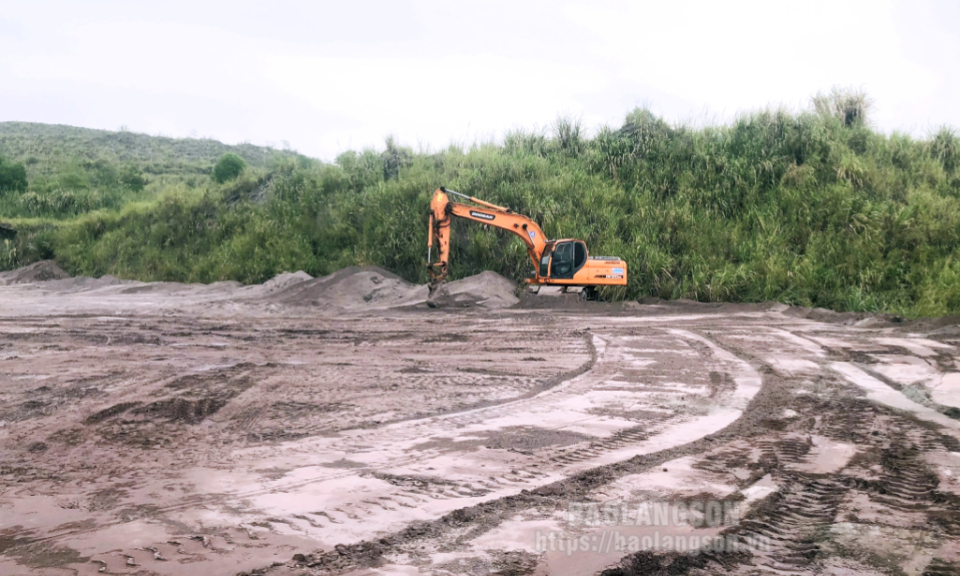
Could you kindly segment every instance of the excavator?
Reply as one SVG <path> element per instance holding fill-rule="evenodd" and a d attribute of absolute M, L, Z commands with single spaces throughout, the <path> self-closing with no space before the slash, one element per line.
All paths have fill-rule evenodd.
<path fill-rule="evenodd" d="M 531 292 L 576 293 L 582 298 L 594 298 L 597 286 L 625 286 L 627 282 L 627 263 L 618 257 L 590 256 L 585 243 L 577 239 L 565 239 L 549 240 L 539 225 L 528 217 L 508 209 L 440 186 L 433 194 L 430 205 L 429 218 L 427 262 L 430 276 L 429 304 L 433 305 L 434 299 L 447 277 L 449 264 L 451 223 L 454 217 L 472 221 L 506 230 L 518 236 L 525 244 L 533 266 L 534 275 L 525 280 Z M 432 250 L 435 243 L 439 246 L 437 262 L 432 261 Z M 463 201 L 452 201 L 451 196 Z"/>

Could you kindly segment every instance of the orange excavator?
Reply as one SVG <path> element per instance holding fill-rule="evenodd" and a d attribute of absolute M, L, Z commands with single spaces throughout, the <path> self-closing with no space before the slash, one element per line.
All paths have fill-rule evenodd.
<path fill-rule="evenodd" d="M 525 281 L 535 293 L 545 286 L 552 286 L 554 293 L 576 292 L 585 298 L 593 297 L 598 286 L 625 286 L 627 282 L 627 263 L 618 257 L 590 256 L 583 240 L 571 239 L 549 240 L 539 225 L 528 217 L 514 212 L 508 208 L 483 201 L 440 186 L 434 193 L 430 204 L 427 259 L 430 276 L 430 301 L 446 279 L 449 263 L 451 221 L 456 217 L 507 230 L 518 236 L 525 244 L 534 269 L 534 275 Z M 439 246 L 438 261 L 432 262 L 432 250 L 435 243 Z M 452 196 L 470 203 L 451 201 Z"/>

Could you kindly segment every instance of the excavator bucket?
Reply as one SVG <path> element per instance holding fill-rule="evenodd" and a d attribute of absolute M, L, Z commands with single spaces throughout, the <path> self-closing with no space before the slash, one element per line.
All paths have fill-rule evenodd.
<path fill-rule="evenodd" d="M 442 281 L 430 282 L 428 285 L 428 290 L 427 305 L 432 308 L 438 308 L 442 300 L 447 294 L 446 283 Z"/>

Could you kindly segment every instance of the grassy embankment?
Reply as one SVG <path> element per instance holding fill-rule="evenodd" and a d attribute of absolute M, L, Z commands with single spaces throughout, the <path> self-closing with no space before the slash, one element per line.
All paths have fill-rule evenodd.
<path fill-rule="evenodd" d="M 439 184 L 509 206 L 537 220 L 552 237 L 583 237 L 594 254 L 624 256 L 631 268 L 630 286 L 616 297 L 688 298 L 705 301 L 774 301 L 842 310 L 888 311 L 910 316 L 960 313 L 960 148 L 954 132 L 945 128 L 926 139 L 878 133 L 867 126 L 863 98 L 836 92 L 815 98 L 812 110 L 798 114 L 774 109 L 747 113 L 729 125 L 698 128 L 671 125 L 642 109 L 629 113 L 620 128 L 605 128 L 590 139 L 575 122 L 559 121 L 550 132 L 513 132 L 500 141 L 419 154 L 388 141 L 385 151 L 344 152 L 332 165 L 264 148 L 20 124 L 0 124 L 0 156 L 26 164 L 31 182 L 27 191 L 0 194 L 0 220 L 18 227 L 18 235 L 0 245 L 0 267 L 9 268 L 52 256 L 73 274 L 117 276 L 147 280 L 260 282 L 284 270 L 302 269 L 317 276 L 351 264 L 378 264 L 414 281 L 425 281 L 425 215 L 430 194 Z M 491 269 L 518 280 L 530 267 L 520 243 L 510 235 L 469 223 L 457 224 L 451 265 L 454 278 Z M 240 154 L 250 165 L 239 179 L 218 186 L 208 176 L 217 157 L 228 150 Z M 47 133 L 55 128 L 65 133 L 56 139 Z"/>

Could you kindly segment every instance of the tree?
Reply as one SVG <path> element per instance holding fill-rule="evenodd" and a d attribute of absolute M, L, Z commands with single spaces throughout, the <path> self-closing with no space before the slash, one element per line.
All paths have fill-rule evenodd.
<path fill-rule="evenodd" d="M 0 157 L 0 192 L 11 190 L 14 191 L 25 191 L 28 185 L 26 171 L 23 164 L 9 162 Z"/>
<path fill-rule="evenodd" d="M 137 192 L 142 191 L 148 182 L 146 178 L 136 165 L 131 164 L 124 167 L 120 174 L 119 178 L 123 185 L 124 185 L 131 190 Z"/>
<path fill-rule="evenodd" d="M 244 160 L 234 153 L 225 153 L 218 161 L 214 168 L 213 175 L 214 180 L 219 183 L 223 183 L 230 180 L 237 179 L 247 166 Z"/>

